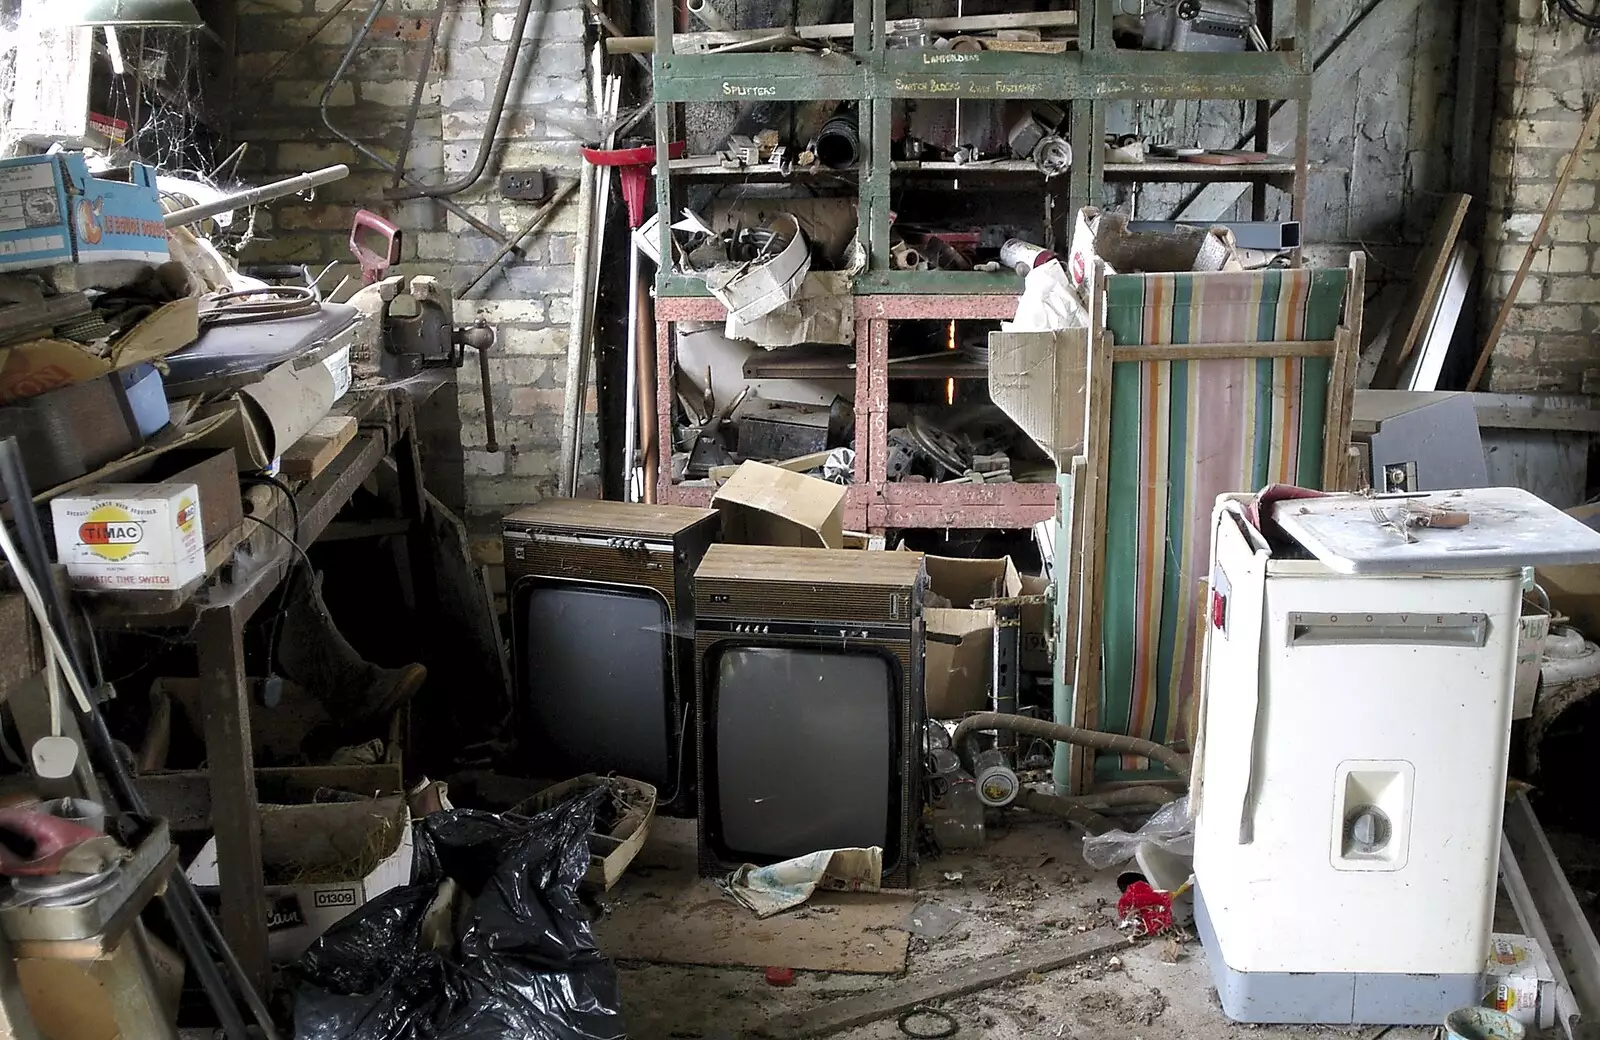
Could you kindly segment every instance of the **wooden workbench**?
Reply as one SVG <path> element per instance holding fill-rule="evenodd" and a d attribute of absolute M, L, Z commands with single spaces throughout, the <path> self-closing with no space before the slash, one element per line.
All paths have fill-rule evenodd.
<path fill-rule="evenodd" d="M 130 629 L 171 628 L 183 630 L 196 647 L 205 708 L 202 721 L 219 864 L 223 934 L 262 992 L 269 976 L 267 921 L 258 808 L 242 633 L 245 624 L 300 562 L 300 555 L 280 534 L 246 518 L 240 550 L 214 566 L 199 585 L 171 595 L 99 598 L 90 611 L 100 627 Z M 439 384 L 431 380 L 412 380 L 405 386 L 352 391 L 332 411 L 358 420 L 357 434 L 318 475 L 295 488 L 300 546 L 308 548 L 387 458 L 394 459 L 414 583 L 429 582 L 433 573 L 421 535 L 426 508 L 414 422 L 415 409 Z M 285 534 L 295 530 L 295 511 L 278 489 L 258 486 L 248 495 L 255 514 Z M 417 587 L 415 603 L 435 602 L 431 590 Z"/>

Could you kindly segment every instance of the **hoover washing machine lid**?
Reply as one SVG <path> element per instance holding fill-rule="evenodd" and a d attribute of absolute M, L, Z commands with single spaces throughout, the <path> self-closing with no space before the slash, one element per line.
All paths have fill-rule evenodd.
<path fill-rule="evenodd" d="M 1488 570 L 1521 567 L 1600 563 L 1600 533 L 1525 490 L 1501 487 L 1431 492 L 1423 495 L 1381 496 L 1342 495 L 1282 501 L 1272 515 L 1279 527 L 1326 566 L 1338 573 L 1357 574 Z"/>

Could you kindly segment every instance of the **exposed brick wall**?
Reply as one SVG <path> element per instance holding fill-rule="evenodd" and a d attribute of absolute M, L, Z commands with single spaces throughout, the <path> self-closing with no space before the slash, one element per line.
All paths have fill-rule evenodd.
<path fill-rule="evenodd" d="M 1510 0 L 1502 36 L 1501 79 L 1491 156 L 1491 187 L 1484 258 L 1487 290 L 1482 328 L 1487 331 L 1506 296 L 1567 155 L 1577 139 L 1590 99 L 1600 95 L 1600 53 L 1585 43 L 1583 30 L 1560 16 L 1547 17 L 1540 0 Z M 1501 392 L 1600 393 L 1600 207 L 1597 203 L 1600 157 L 1595 139 L 1586 143 L 1544 247 L 1537 254 L 1493 354 L 1486 388 Z"/>
<path fill-rule="evenodd" d="M 435 274 L 452 286 L 493 256 L 499 245 L 431 201 L 384 202 L 393 178 L 328 132 L 317 110 L 325 85 L 371 8 L 355 2 L 265 85 L 249 86 L 310 31 L 336 0 L 245 0 L 239 16 L 239 80 L 243 84 L 235 136 L 251 145 L 242 167 L 255 180 L 344 162 L 352 167 L 350 178 L 321 189 L 314 201 L 286 200 L 265 208 L 256 219 L 257 238 L 242 255 L 245 263 L 350 261 L 347 240 L 351 217 L 360 206 L 380 211 L 405 229 L 401 274 Z M 456 305 L 458 322 L 483 318 L 498 327 L 501 339 L 490 364 L 501 452 L 486 452 L 479 375 L 474 357 L 459 374 L 459 405 L 467 511 L 481 531 L 506 510 L 552 493 L 556 487 L 575 246 L 581 223 L 576 191 L 540 231 L 524 240 L 524 259 L 509 263 Z M 526 226 L 538 205 L 504 201 L 498 191 L 498 169 L 541 167 L 560 178 L 575 178 L 580 168 L 578 141 L 592 133 L 581 0 L 536 0 L 490 168 L 478 186 L 454 199 L 475 217 L 504 230 Z M 424 183 L 440 183 L 466 173 L 474 160 L 514 22 L 515 0 L 450 3 L 417 123 L 408 167 Z M 328 108 L 336 126 L 384 156 L 396 155 L 436 0 L 391 0 Z M 585 484 L 597 486 L 596 423 L 591 388 L 584 436 Z M 354 269 L 352 265 L 328 276 L 326 287 Z"/>

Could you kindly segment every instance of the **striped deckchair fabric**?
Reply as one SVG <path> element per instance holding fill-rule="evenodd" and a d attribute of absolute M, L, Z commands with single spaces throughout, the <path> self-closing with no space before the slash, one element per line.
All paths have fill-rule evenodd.
<path fill-rule="evenodd" d="M 1203 641 L 1204 582 L 1208 560 L 1210 505 L 1221 492 L 1256 490 L 1275 481 L 1316 488 L 1322 483 L 1331 358 L 1288 356 L 1183 360 L 1117 360 L 1112 366 L 1101 607 L 1102 659 L 1097 728 L 1169 743 L 1192 740 L 1191 721 L 1198 700 L 1197 665 Z M 1105 279 L 1106 326 L 1116 346 L 1331 340 L 1339 324 L 1350 271 L 1296 269 L 1241 273 L 1112 275 Z M 1162 774 L 1143 757 L 1106 754 L 1094 760 L 1094 782 L 1146 779 Z"/>

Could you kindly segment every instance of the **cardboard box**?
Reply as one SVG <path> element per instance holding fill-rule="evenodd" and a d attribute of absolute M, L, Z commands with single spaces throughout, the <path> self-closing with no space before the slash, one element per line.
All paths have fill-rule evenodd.
<path fill-rule="evenodd" d="M 205 575 L 205 546 L 198 488 L 193 484 L 166 483 L 160 484 L 106 484 L 89 486 L 76 493 L 51 500 L 58 563 L 64 564 L 73 585 L 85 588 L 132 589 L 180 589 Z"/>
<path fill-rule="evenodd" d="M 101 483 L 159 483 L 194 484 L 198 490 L 204 542 L 208 548 L 232 532 L 243 523 L 242 497 L 233 453 L 225 450 L 176 447 L 166 451 L 137 454 L 106 467 L 110 472 Z"/>
<path fill-rule="evenodd" d="M 1538 568 L 1536 579 L 1549 595 L 1553 608 L 1571 618 L 1571 624 L 1591 639 L 1600 638 L 1600 565 L 1593 564 Z M 1600 530 L 1600 503 L 1571 508 L 1565 511 L 1592 528 Z"/>
<path fill-rule="evenodd" d="M 1022 595 L 1022 581 L 1009 557 L 985 559 L 960 559 L 927 555 L 925 560 L 929 581 L 929 605 L 924 611 L 925 641 L 925 695 L 927 714 L 935 718 L 957 718 L 968 712 L 989 709 L 995 615 L 992 609 L 972 607 L 977 600 Z"/>
<path fill-rule="evenodd" d="M 758 462 L 746 461 L 712 497 L 711 504 L 722 516 L 722 538 L 729 543 L 843 549 L 843 511 L 847 490 L 844 486 Z"/>
<path fill-rule="evenodd" d="M 1555 983 L 1553 973 L 1543 952 L 1534 940 L 1522 935 L 1494 933 L 1491 938 L 1491 946 L 1486 973 L 1488 992 L 1485 1004 L 1509 1015 L 1530 1028 L 1549 1028 L 1555 1025 Z"/>
<path fill-rule="evenodd" d="M 610 891 L 645 844 L 656 811 L 657 791 L 652 785 L 625 777 L 605 777 L 587 774 L 553 785 L 514 807 L 512 813 L 531 815 L 553 808 L 572 794 L 586 788 L 604 784 L 613 787 L 619 799 L 628 803 L 629 808 L 605 831 L 591 831 L 587 839 L 590 852 L 590 865 L 583 878 L 582 887 L 591 891 Z"/>
<path fill-rule="evenodd" d="M 1050 645 L 1050 637 L 1052 625 L 1052 612 L 1049 604 L 1023 605 L 1021 612 L 1022 639 L 1021 664 L 1024 671 L 1050 676 L 1054 668 Z M 1042 596 L 1048 593 L 1052 582 L 1042 576 L 1022 575 L 1021 580 L 1023 596 Z"/>
<path fill-rule="evenodd" d="M 39 492 L 79 478 L 138 449 L 144 443 L 120 376 L 111 374 L 61 387 L 0 408 L 0 437 L 16 437 L 32 490 Z"/>
<path fill-rule="evenodd" d="M 295 960 L 329 927 L 386 891 L 410 882 L 414 851 L 409 810 L 403 795 L 364 801 L 285 806 L 261 805 L 262 858 L 267 877 L 269 956 L 278 963 Z M 214 894 L 219 882 L 216 840 L 210 839 L 186 872 L 193 884 Z M 278 880 L 297 877 L 312 879 L 294 884 Z"/>
<path fill-rule="evenodd" d="M 80 344 L 65 340 L 40 339 L 0 349 L 0 404 L 7 404 L 166 356 L 191 344 L 199 337 L 198 297 L 188 297 L 165 305 L 148 316 L 119 340 L 108 359 L 89 354 Z"/>
<path fill-rule="evenodd" d="M 123 261 L 158 264 L 169 260 L 167 234 L 153 170 L 137 163 L 129 168 L 127 182 L 91 176 L 81 152 L 54 155 L 26 156 L 0 161 L 0 271 L 48 267 L 60 264 Z"/>

